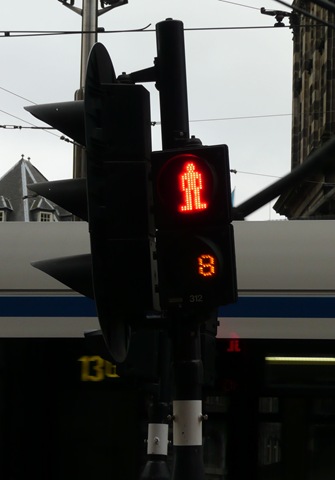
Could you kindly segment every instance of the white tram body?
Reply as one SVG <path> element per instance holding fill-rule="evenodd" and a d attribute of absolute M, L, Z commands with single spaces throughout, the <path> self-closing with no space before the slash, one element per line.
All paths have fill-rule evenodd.
<path fill-rule="evenodd" d="M 335 339 L 335 221 L 308 221 L 235 222 L 234 226 L 239 298 L 236 304 L 224 306 L 219 309 L 220 325 L 218 331 L 218 338 L 297 339 Z M 0 275 L 0 337 L 45 337 L 82 337 L 85 331 L 98 329 L 99 325 L 95 313 L 94 302 L 72 291 L 59 282 L 31 266 L 32 261 L 78 254 L 89 252 L 88 224 L 84 222 L 25 223 L 17 222 L 1 223 Z"/>

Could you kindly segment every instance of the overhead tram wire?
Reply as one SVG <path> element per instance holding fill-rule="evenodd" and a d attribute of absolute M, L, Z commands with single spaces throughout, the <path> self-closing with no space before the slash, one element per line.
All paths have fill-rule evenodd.
<path fill-rule="evenodd" d="M 16 92 L 12 92 L 12 91 L 0 86 L 0 90 L 2 90 L 10 94 L 19 98 L 28 102 L 32 104 L 37 105 L 36 103 L 31 100 L 28 99 L 20 95 L 15 93 Z"/>
<path fill-rule="evenodd" d="M 116 30 L 106 32 L 103 28 L 98 28 L 94 31 L 77 30 L 63 31 L 50 31 L 42 30 L 38 31 L 34 30 L 31 31 L 27 30 L 17 30 L 15 31 L 5 30 L 0 31 L 0 35 L 2 33 L 3 38 L 31 37 L 42 36 L 50 36 L 73 35 L 77 35 L 97 33 L 136 33 L 144 31 L 148 31 L 146 29 L 152 25 L 150 23 L 144 27 L 138 29 L 134 29 Z"/>
<path fill-rule="evenodd" d="M 273 0 L 278 3 L 291 9 L 297 13 L 301 14 L 324 25 L 334 29 L 335 25 L 323 20 L 301 8 L 293 5 L 283 0 Z M 312 0 L 315 4 L 329 10 L 333 13 L 335 13 L 335 6 L 327 0 Z M 259 10 L 258 8 L 226 0 L 218 0 L 224 3 L 232 4 L 238 6 Z M 304 27 L 302 24 L 300 27 Z"/>
<path fill-rule="evenodd" d="M 107 30 L 101 31 L 99 30 L 79 31 L 46 32 L 37 33 L 33 31 L 14 31 L 10 32 L 6 31 L 0 31 L 0 38 L 9 38 L 45 36 L 79 35 L 85 34 L 89 35 L 93 33 L 104 34 L 142 33 L 155 33 L 156 29 L 146 29 L 124 30 Z M 223 26 L 215 27 L 192 27 L 184 28 L 184 32 L 191 31 L 214 31 L 253 30 L 267 30 L 272 29 L 279 30 L 275 25 L 256 25 L 254 26 L 235 26 L 221 27 Z M 335 25 L 329 23 L 300 9 L 299 8 L 299 13 L 301 13 L 317 22 L 335 29 Z M 284 25 L 280 28 L 293 28 L 289 25 Z M 274 0 L 287 5 L 286 2 L 282 2 L 279 0 Z M 305 28 L 305 25 L 300 25 L 299 28 Z M 308 27 L 318 26 L 320 25 L 308 25 Z M 6 33 L 10 35 L 3 35 Z"/>
<path fill-rule="evenodd" d="M 293 114 L 275 114 L 259 115 L 255 115 L 235 117 L 223 117 L 217 118 L 197 119 L 191 120 L 189 121 L 195 123 L 202 122 L 225 121 L 234 120 L 243 120 L 263 118 L 279 117 L 290 116 Z M 17 129 L 28 129 L 28 128 L 44 130 L 51 130 L 54 128 L 48 127 L 38 127 L 33 124 L 22 119 L 3 110 L 0 110 L 1 112 L 27 123 L 32 126 L 27 127 L 16 125 L 0 125 L 0 128 Z M 12 95 L 22 99 L 32 104 L 37 104 L 31 100 L 16 93 L 10 90 L 0 86 L 0 90 L 2 90 Z M 162 124 L 158 121 L 152 121 L 150 125 L 154 126 Z M 67 141 L 63 136 L 59 138 Z M 59 135 L 54 134 L 55 136 Z"/>
<path fill-rule="evenodd" d="M 260 119 L 264 118 L 285 117 L 289 116 L 292 117 L 292 113 L 284 113 L 282 114 L 277 114 L 255 115 L 246 116 L 230 117 L 211 118 L 199 119 L 190 119 L 189 122 L 191 123 L 212 122 L 222 121 L 241 120 Z M 159 121 L 152 121 L 151 124 L 153 126 L 159 125 L 162 123 Z"/>
<path fill-rule="evenodd" d="M 247 116 L 231 117 L 212 118 L 202 119 L 198 119 L 190 120 L 189 119 L 190 123 L 213 122 L 221 121 L 244 120 L 270 118 L 287 117 L 292 115 L 290 112 L 285 114 L 278 114 L 256 115 Z M 0 128 L 19 129 L 32 128 L 30 129 L 53 130 L 57 130 L 52 127 L 39 127 L 34 124 L 20 118 L 10 113 L 0 109 L 0 113 L 1 112 L 28 124 L 32 126 L 25 126 L 4 124 L 0 124 Z M 155 126 L 162 124 L 160 121 L 152 121 L 150 125 Z"/>
<path fill-rule="evenodd" d="M 50 131 L 51 130 L 56 130 L 55 128 L 49 127 L 39 127 L 33 124 L 5 111 L 0 109 L 0 112 L 22 121 L 30 125 L 31 126 L 7 125 L 1 125 L 0 123 L 0 128 L 17 129 L 37 129 L 42 130 L 55 136 L 65 141 L 72 142 L 64 137 Z M 254 119 L 255 118 L 279 117 L 286 116 L 291 116 L 291 114 L 277 114 L 272 115 L 267 115 L 239 117 L 221 118 L 210 119 L 194 120 L 190 120 L 190 122 L 217 121 L 228 120 Z M 231 168 L 230 172 L 236 174 L 241 174 L 259 176 L 273 178 L 281 178 L 281 177 L 273 175 L 254 172 L 249 172 L 232 169 Z M 5 89 L 1 87 L 0 88 L 16 96 L 16 94 Z M 160 124 L 160 122 L 152 122 L 156 125 Z M 324 182 L 325 185 L 331 185 L 333 184 L 326 183 Z M 35 102 L 29 101 L 33 104 Z M 310 182 L 315 183 L 317 182 L 307 181 Z"/>
<path fill-rule="evenodd" d="M 0 38 L 8 38 L 46 36 L 78 35 L 97 33 L 102 34 L 134 33 L 155 33 L 156 29 L 150 29 L 151 23 L 143 27 L 137 29 L 105 30 L 103 27 L 93 31 L 91 30 L 85 31 L 81 30 L 59 31 L 47 31 L 43 30 L 39 31 L 19 30 L 21 31 L 0 30 Z M 194 27 L 184 28 L 184 31 L 200 31 L 223 30 L 231 30 L 276 29 L 278 28 L 273 25 L 266 26 L 262 25 L 252 26 L 206 27 Z M 283 0 L 273 0 L 279 3 L 324 25 L 335 29 L 335 26 L 317 17 L 298 7 L 292 5 Z M 258 8 L 243 4 L 226 0 L 219 0 L 219 1 L 246 8 L 260 10 Z M 281 28 L 291 28 L 291 25 L 285 25 Z"/>
<path fill-rule="evenodd" d="M 41 130 L 53 135 L 66 142 L 71 143 L 75 143 L 63 135 L 58 135 L 50 130 L 56 130 L 55 128 L 51 127 L 36 126 L 36 125 L 32 123 L 10 113 L 0 109 L 0 112 L 17 119 L 23 122 L 28 124 L 29 126 L 14 125 L 4 124 L 0 124 L 0 128 L 5 129 L 12 129 L 17 130 L 28 129 Z M 36 103 L 31 100 L 24 97 L 12 91 L 0 86 L 0 89 L 10 94 L 26 101 L 32 104 L 37 105 Z"/>
<path fill-rule="evenodd" d="M 282 176 L 269 174 L 265 174 L 257 172 L 251 172 L 238 170 L 231 168 L 230 173 L 236 174 L 240 174 L 256 176 L 279 179 L 283 178 Z M 304 183 L 319 185 L 330 187 L 335 187 L 335 183 L 333 182 L 328 182 L 322 181 L 324 182 L 315 181 L 307 179 L 304 179 L 303 182 Z"/>
<path fill-rule="evenodd" d="M 200 119 L 190 120 L 190 122 L 204 122 L 221 121 L 240 120 L 259 119 L 264 118 L 281 117 L 285 117 L 290 116 L 291 118 L 292 114 L 290 113 L 284 113 L 282 114 L 276 114 L 256 115 L 245 116 L 231 117 L 214 118 L 204 119 Z"/>
<path fill-rule="evenodd" d="M 231 4 L 237 6 L 239 6 L 247 8 L 254 9 L 260 11 L 260 9 L 259 8 L 248 5 L 238 3 L 226 0 L 218 0 L 221 1 L 223 3 Z"/>
<path fill-rule="evenodd" d="M 29 126 L 5 125 L 0 125 L 0 128 L 17 129 L 19 130 L 27 128 L 32 129 L 39 129 L 44 131 L 47 133 L 54 135 L 63 140 L 67 140 L 66 139 L 59 135 L 55 133 L 50 131 L 51 130 L 55 130 L 54 128 L 50 127 L 39 127 L 34 124 L 1 109 L 0 108 L 0 112 L 17 119 L 23 122 L 28 124 Z"/>
<path fill-rule="evenodd" d="M 108 34 L 131 33 L 154 33 L 157 31 L 154 29 L 146 29 L 124 30 L 106 30 L 102 31 L 98 29 L 99 30 L 93 31 L 92 30 L 86 31 L 72 31 L 50 32 L 23 31 L 0 31 L 0 38 L 36 37 L 37 36 L 51 36 L 72 35 L 93 34 L 91 33 Z M 243 30 L 266 29 L 278 29 L 272 25 L 267 26 L 261 25 L 257 25 L 255 26 L 245 26 L 213 27 L 194 27 L 184 28 L 184 31 L 203 31 L 226 30 Z M 291 28 L 285 25 L 283 28 Z"/>

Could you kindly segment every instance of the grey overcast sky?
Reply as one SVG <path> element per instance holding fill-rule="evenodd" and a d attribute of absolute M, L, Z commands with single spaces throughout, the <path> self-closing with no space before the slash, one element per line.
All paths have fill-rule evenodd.
<path fill-rule="evenodd" d="M 217 0 L 129 0 L 128 4 L 113 10 L 99 17 L 99 26 L 108 31 L 139 29 L 151 24 L 147 32 L 129 33 L 100 33 L 98 39 L 109 51 L 117 75 L 152 66 L 156 55 L 155 24 L 169 17 L 184 22 L 187 71 L 190 133 L 201 139 L 204 145 L 212 145 L 224 143 L 230 147 L 230 167 L 238 172 L 230 175 L 236 206 L 290 171 L 292 64 L 292 31 L 288 28 L 273 28 L 275 18 L 260 13 L 260 8 L 284 10 L 275 0 L 242 0 L 235 3 Z M 81 31 L 81 17 L 68 9 L 59 0 L 11 0 L 0 4 L 0 126 L 18 126 L 43 125 L 22 108 L 33 103 L 46 103 L 72 100 L 80 81 L 81 35 L 29 36 L 15 36 L 18 31 Z M 24 154 L 50 180 L 72 178 L 72 145 L 60 140 L 61 134 L 44 130 L 0 128 L 0 176 L 4 175 Z M 248 220 L 274 220 L 279 218 L 269 205 L 248 217 Z M 152 121 L 159 121 L 158 94 L 153 85 L 144 84 L 151 94 Z M 154 151 L 161 149 L 160 128 L 159 124 L 152 129 Z M 75 6 L 82 7 L 82 0 L 75 0 Z M 203 28 L 220 27 L 210 30 Z"/>

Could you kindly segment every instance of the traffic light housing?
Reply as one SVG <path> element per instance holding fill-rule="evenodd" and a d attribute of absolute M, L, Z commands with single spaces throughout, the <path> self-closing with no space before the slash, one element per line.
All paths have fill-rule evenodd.
<path fill-rule="evenodd" d="M 163 309 L 176 307 L 195 308 L 208 308 L 235 302 L 237 298 L 236 271 L 233 228 L 231 224 L 232 214 L 228 147 L 224 145 L 216 145 L 154 152 L 152 156 L 155 214 L 160 304 Z"/>
<path fill-rule="evenodd" d="M 129 332 L 128 325 L 138 322 L 145 317 L 145 312 L 156 308 L 154 283 L 151 278 L 155 276 L 153 258 L 155 249 L 150 176 L 151 132 L 149 92 L 142 85 L 122 84 L 108 81 L 112 70 L 111 62 L 107 51 L 102 44 L 96 44 L 88 64 L 85 89 L 85 117 L 86 137 L 88 212 L 91 247 L 94 294 L 99 320 L 105 340 L 116 360 L 124 359 L 127 353 Z"/>
<path fill-rule="evenodd" d="M 154 254 L 155 246 L 150 175 L 151 131 L 149 93 L 142 85 L 117 84 L 113 66 L 107 50 L 102 44 L 96 43 L 92 50 L 88 61 L 84 101 L 64 102 L 58 104 L 36 105 L 27 109 L 37 117 L 53 126 L 86 147 L 86 178 L 43 183 L 29 186 L 31 190 L 55 202 L 81 218 L 88 220 L 91 245 L 91 254 L 58 259 L 45 260 L 34 263 L 36 267 L 83 294 L 94 298 L 101 329 L 106 345 L 114 361 L 121 362 L 126 358 L 130 340 L 130 326 L 139 325 L 148 313 L 158 308 L 155 291 L 157 281 Z"/>

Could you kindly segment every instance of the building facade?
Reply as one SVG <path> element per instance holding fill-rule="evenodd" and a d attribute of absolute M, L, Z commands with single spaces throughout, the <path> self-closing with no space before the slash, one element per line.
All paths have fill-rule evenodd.
<path fill-rule="evenodd" d="M 48 181 L 43 174 L 27 159 L 23 156 L 7 173 L 0 178 L 0 222 L 9 221 L 21 221 L 25 222 L 36 221 L 44 222 L 57 221 L 69 221 L 73 220 L 73 215 L 54 203 L 44 198 L 29 190 L 29 184 L 31 184 Z"/>
<path fill-rule="evenodd" d="M 292 117 L 292 169 L 302 164 L 308 157 L 314 151 L 335 134 L 335 29 L 325 24 L 335 24 L 335 15 L 327 10 L 308 0 L 294 0 L 293 5 L 307 12 L 320 20 L 320 22 L 301 14 L 293 13 L 291 20 L 293 35 L 293 94 Z M 274 207 L 277 212 L 291 219 L 298 218 L 335 218 L 335 166 L 326 171 L 320 171 L 296 185 L 280 197 Z"/>

